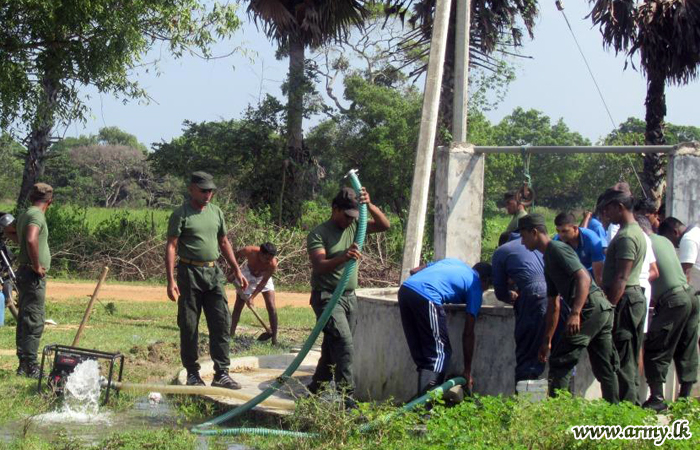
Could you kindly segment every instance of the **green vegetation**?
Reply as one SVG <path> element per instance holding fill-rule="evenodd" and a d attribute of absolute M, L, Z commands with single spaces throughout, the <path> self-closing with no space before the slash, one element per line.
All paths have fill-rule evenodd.
<path fill-rule="evenodd" d="M 422 409 L 396 416 L 388 421 L 381 421 L 381 425 L 371 432 L 361 434 L 357 432 L 366 423 L 385 417 L 396 410 L 390 406 L 362 404 L 358 410 L 347 412 L 333 404 L 315 399 L 301 399 L 294 415 L 288 421 L 289 428 L 318 433 L 318 438 L 303 439 L 251 437 L 244 438 L 244 443 L 259 449 L 367 449 L 396 450 L 461 448 L 488 449 L 592 449 L 596 448 L 619 449 L 657 449 L 653 440 L 590 440 L 575 440 L 571 426 L 592 424 L 624 427 L 628 425 L 656 425 L 660 423 L 654 413 L 627 403 L 613 406 L 601 400 L 591 401 L 572 397 L 565 393 L 558 398 L 536 403 L 514 397 L 472 397 L 455 406 L 439 403 L 428 412 Z M 700 402 L 692 400 L 673 403 L 668 416 L 669 421 L 688 420 L 693 437 L 689 440 L 665 440 L 663 448 L 696 449 L 698 444 Z M 242 437 L 236 437 L 234 442 L 241 442 Z"/>
<path fill-rule="evenodd" d="M 124 380 L 135 383 L 144 382 L 169 383 L 180 369 L 179 336 L 176 319 L 177 315 L 177 304 L 170 302 L 113 302 L 107 297 L 96 303 L 80 342 L 81 347 L 125 354 Z M 6 326 L 0 328 L 0 349 L 4 350 L 0 355 L 0 395 L 4 400 L 4 407 L 0 409 L 0 425 L 51 410 L 54 406 L 52 396 L 36 396 L 36 381 L 16 377 L 17 358 L 12 351 L 15 347 L 15 323 L 11 316 L 6 318 Z M 260 342 L 255 339 L 260 333 L 260 326 L 248 308 L 243 311 L 236 336 L 231 343 L 231 353 L 237 357 L 241 356 L 283 353 L 302 343 L 315 323 L 313 311 L 309 308 L 282 307 L 278 309 L 280 324 L 278 345 L 272 346 L 269 342 Z M 71 345 L 87 305 L 87 298 L 64 301 L 56 301 L 49 298 L 46 303 L 46 318 L 57 322 L 57 326 L 46 326 L 40 347 L 51 344 Z M 123 409 L 130 407 L 136 397 L 123 395 L 112 404 L 112 408 Z M 200 331 L 201 351 L 208 352 L 208 338 L 206 322 L 202 316 Z M 263 317 L 267 317 L 264 306 L 261 302 L 255 310 Z M 192 404 L 185 401 L 183 409 L 193 410 Z M 195 405 L 194 410 L 202 411 L 202 405 Z"/>

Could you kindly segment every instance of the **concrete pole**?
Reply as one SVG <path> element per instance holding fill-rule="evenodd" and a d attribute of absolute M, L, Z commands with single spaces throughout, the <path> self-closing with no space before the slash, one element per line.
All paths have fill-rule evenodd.
<path fill-rule="evenodd" d="M 455 60 L 454 77 L 453 124 L 453 142 L 458 143 L 467 141 L 468 93 L 469 53 L 470 31 L 470 16 L 471 0 L 458 0 L 456 14 Z"/>
<path fill-rule="evenodd" d="M 411 269 L 419 264 L 425 225 L 431 170 L 438 117 L 438 111 L 450 13 L 451 0 L 437 0 L 435 14 L 429 59 L 428 70 L 425 83 L 421 122 L 414 171 L 408 219 L 407 223 L 401 275 L 401 283 L 407 278 Z"/>

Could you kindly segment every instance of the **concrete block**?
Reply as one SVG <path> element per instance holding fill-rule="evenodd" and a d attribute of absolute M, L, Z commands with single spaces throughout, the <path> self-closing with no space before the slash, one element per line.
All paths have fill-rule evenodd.
<path fill-rule="evenodd" d="M 676 218 L 686 224 L 700 224 L 700 190 L 697 183 L 700 178 L 700 142 L 679 144 L 669 155 L 667 171 L 667 191 L 666 214 Z"/>

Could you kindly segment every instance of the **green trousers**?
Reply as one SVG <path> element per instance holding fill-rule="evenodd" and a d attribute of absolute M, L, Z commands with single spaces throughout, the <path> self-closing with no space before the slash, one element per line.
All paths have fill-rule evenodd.
<path fill-rule="evenodd" d="M 700 299 L 696 296 L 691 287 L 685 286 L 673 289 L 663 295 L 657 300 L 652 321 L 648 331 L 644 345 L 644 365 L 645 375 L 649 383 L 661 383 L 665 381 L 670 363 L 674 361 L 678 378 L 681 383 L 693 383 L 697 382 L 698 358 L 698 323 L 700 316 Z"/>
<path fill-rule="evenodd" d="M 643 339 L 644 320 L 646 315 L 646 306 L 644 294 L 642 288 L 638 286 L 628 286 L 618 303 L 615 312 L 615 319 L 613 331 L 613 340 L 620 359 L 620 368 L 618 372 L 618 381 L 621 401 L 628 401 L 640 406 L 638 394 L 640 384 L 639 357 Z"/>
<path fill-rule="evenodd" d="M 45 310 L 46 280 L 40 277 L 28 266 L 22 266 L 17 273 L 17 288 L 19 292 L 18 307 L 18 318 L 16 330 L 16 351 L 20 363 L 37 364 L 37 355 L 44 328 Z"/>
<path fill-rule="evenodd" d="M 177 267 L 177 284 L 180 291 L 180 296 L 178 300 L 178 315 L 177 320 L 180 331 L 180 349 L 183 366 L 190 372 L 199 370 L 198 357 L 198 328 L 202 310 L 204 312 L 209 332 L 209 348 L 215 371 L 227 371 L 230 364 L 229 354 L 230 334 L 230 316 L 227 297 L 224 288 L 225 279 L 223 273 L 219 267 L 198 267 L 181 263 Z"/>
<path fill-rule="evenodd" d="M 333 310 L 330 318 L 323 330 L 323 337 L 321 355 L 309 389 L 314 391 L 324 383 L 334 380 L 337 386 L 351 394 L 354 388 L 353 375 L 353 358 L 354 354 L 353 339 L 353 332 L 355 323 L 354 316 L 357 301 L 354 291 L 346 291 L 341 297 Z M 318 320 L 331 298 L 333 293 L 322 291 L 313 291 L 310 303 Z"/>
<path fill-rule="evenodd" d="M 619 403 L 619 392 L 617 374 L 619 363 L 612 336 L 614 311 L 612 306 L 599 290 L 590 294 L 581 312 L 581 325 L 579 334 L 571 336 L 566 335 L 562 337 L 557 346 L 553 349 L 549 362 L 549 392 L 552 397 L 557 389 L 568 389 L 570 373 L 579 361 L 582 352 L 587 349 L 594 375 L 601 385 L 602 394 L 604 399 L 611 403 Z"/>

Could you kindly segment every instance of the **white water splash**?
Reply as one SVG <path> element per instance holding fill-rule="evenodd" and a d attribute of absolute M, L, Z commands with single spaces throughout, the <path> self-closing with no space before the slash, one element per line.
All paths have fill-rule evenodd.
<path fill-rule="evenodd" d="M 76 366 L 75 370 L 68 377 L 64 390 L 64 397 L 62 407 L 57 411 L 39 415 L 35 419 L 42 422 L 77 422 L 110 423 L 109 413 L 99 413 L 100 382 L 99 365 L 96 360 L 86 360 Z"/>

